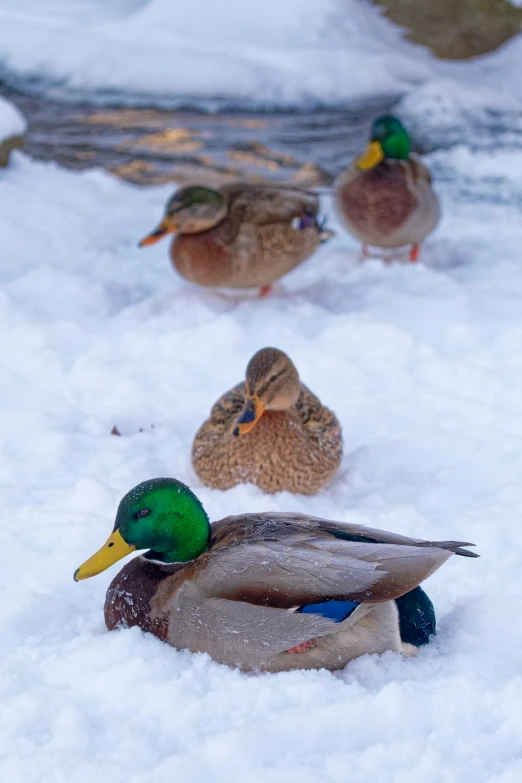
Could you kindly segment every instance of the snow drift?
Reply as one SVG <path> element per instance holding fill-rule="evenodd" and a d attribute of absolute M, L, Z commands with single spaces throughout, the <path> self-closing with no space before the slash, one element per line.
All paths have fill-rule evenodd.
<path fill-rule="evenodd" d="M 20 111 L 10 102 L 0 96 L 0 143 L 10 137 L 24 134 L 27 126 L 26 120 Z"/>
<path fill-rule="evenodd" d="M 356 244 L 342 232 L 280 284 L 278 293 L 264 300 L 236 300 L 191 288 L 172 273 L 165 243 L 140 252 L 135 241 L 155 223 L 170 189 L 133 187 L 98 171 L 78 173 L 28 160 L 19 152 L 0 178 L 0 233 L 3 245 L 0 273 L 0 325 L 4 344 L 0 401 L 1 544 L 0 549 L 0 778 L 5 781 L 99 783 L 240 781 L 282 783 L 396 782 L 409 776 L 424 783 L 518 783 L 522 772 L 521 677 L 522 632 L 518 617 L 522 576 L 522 403 L 521 151 L 477 152 L 463 146 L 429 157 L 446 216 L 426 248 L 423 264 L 385 266 L 376 260 L 358 266 Z M 119 498 L 139 480 L 171 474 L 190 484 L 214 519 L 243 511 L 295 510 L 433 539 L 462 538 L 476 543 L 481 560 L 450 562 L 424 584 L 438 614 L 439 636 L 413 660 L 390 654 L 360 658 L 336 675 L 323 671 L 254 677 L 217 665 L 204 656 L 178 652 L 135 629 L 108 634 L 103 624 L 103 601 L 111 572 L 79 585 L 72 581 L 73 570 L 107 538 Z M 250 485 L 220 493 L 199 485 L 188 459 L 192 437 L 218 395 L 240 379 L 253 351 L 275 343 L 291 355 L 303 379 L 338 416 L 344 429 L 345 457 L 333 486 L 317 497 L 266 496 Z M 116 422 L 124 437 L 109 435 Z"/>
<path fill-rule="evenodd" d="M 266 0 L 261 8 L 241 0 L 202 0 L 193 4 L 169 0 L 114 0 L 104 3 L 99 0 L 65 0 L 42 6 L 38 0 L 21 0 L 14 8 L 11 0 L 0 0 L 0 67 L 10 81 L 45 85 L 60 94 L 94 95 L 108 100 L 123 91 L 129 100 L 145 102 L 192 103 L 212 107 L 218 102 L 252 106 L 297 105 L 338 102 L 376 94 L 400 94 L 409 86 L 431 77 L 433 59 L 426 51 L 403 40 L 400 31 L 380 16 L 379 11 L 365 0 Z"/>

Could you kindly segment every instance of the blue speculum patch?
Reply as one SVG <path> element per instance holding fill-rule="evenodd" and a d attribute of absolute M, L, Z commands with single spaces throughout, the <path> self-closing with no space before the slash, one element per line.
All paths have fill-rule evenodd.
<path fill-rule="evenodd" d="M 315 215 L 303 214 L 300 219 L 299 228 L 301 230 L 315 226 L 317 223 Z"/>
<path fill-rule="evenodd" d="M 418 647 L 429 643 L 430 639 L 436 632 L 436 619 L 433 604 L 421 587 L 417 587 L 396 600 L 399 616 L 399 629 L 402 642 L 411 644 Z M 349 617 L 360 604 L 354 601 L 333 600 L 302 606 L 297 611 L 301 613 L 314 614 L 330 619 L 335 622 L 341 622 Z"/>
<path fill-rule="evenodd" d="M 331 600 L 324 602 L 302 606 L 296 611 L 303 613 L 314 614 L 319 615 L 332 620 L 335 622 L 340 622 L 348 618 L 359 605 L 359 602 Z"/>

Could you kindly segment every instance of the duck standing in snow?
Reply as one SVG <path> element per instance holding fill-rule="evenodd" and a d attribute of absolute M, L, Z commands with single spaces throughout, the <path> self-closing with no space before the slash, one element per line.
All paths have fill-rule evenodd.
<path fill-rule="evenodd" d="M 247 367 L 245 380 L 227 392 L 215 403 L 208 418 L 196 434 L 192 449 L 192 462 L 197 475 L 206 484 L 214 488 L 224 490 L 241 483 L 254 483 L 267 493 L 271 493 L 284 490 L 308 495 L 317 493 L 333 479 L 342 458 L 342 438 L 340 425 L 334 414 L 300 381 L 297 370 L 286 353 L 274 348 L 263 348 L 252 357 Z"/>
<path fill-rule="evenodd" d="M 105 600 L 105 621 L 108 629 L 137 626 L 179 649 L 208 653 L 216 661 L 246 670 L 279 671 L 294 669 L 340 669 L 357 656 L 389 650 L 411 655 L 417 647 L 427 643 L 435 630 L 434 606 L 419 585 L 453 554 L 474 557 L 459 541 L 427 542 L 369 528 L 292 513 L 259 513 L 227 517 L 211 525 L 202 504 L 186 485 L 170 477 L 143 482 L 125 495 L 118 507 L 114 529 L 104 546 L 74 573 L 76 582 L 94 576 L 136 550 L 149 550 L 127 563 L 110 584 Z"/>
<path fill-rule="evenodd" d="M 182 277 L 195 284 L 208 287 L 246 288 L 259 287 L 261 296 L 269 293 L 271 284 L 296 267 L 311 255 L 333 233 L 323 229 L 318 221 L 319 200 L 317 195 L 301 188 L 284 185 L 271 185 L 239 183 L 224 185 L 217 189 L 197 185 L 180 188 L 168 202 L 164 218 L 156 229 L 139 243 L 141 247 L 151 245 L 171 232 L 176 232 L 170 251 L 172 263 Z"/>
<path fill-rule="evenodd" d="M 352 163 L 348 170 L 340 175 L 335 185 L 335 202 L 339 217 L 349 231 L 362 242 L 363 256 L 367 255 L 367 245 L 388 249 L 410 246 L 409 261 L 418 261 L 420 245 L 435 228 L 439 220 L 440 210 L 438 198 L 432 188 L 430 173 L 416 154 L 410 151 L 410 139 L 401 122 L 390 114 L 379 118 L 374 122 L 366 151 Z"/>

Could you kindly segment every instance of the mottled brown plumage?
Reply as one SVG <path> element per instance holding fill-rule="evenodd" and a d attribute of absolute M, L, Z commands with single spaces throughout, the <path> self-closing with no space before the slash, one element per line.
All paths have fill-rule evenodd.
<path fill-rule="evenodd" d="M 209 549 L 191 562 L 166 564 L 139 557 L 126 564 L 110 585 L 105 602 L 105 618 L 108 629 L 137 626 L 179 649 L 209 653 L 216 661 L 248 670 L 277 671 L 320 668 L 339 669 L 356 656 L 392 650 L 409 655 L 409 646 L 402 643 L 395 599 L 410 591 L 442 565 L 453 554 L 476 556 L 460 547 L 468 545 L 460 542 L 427 542 L 361 526 L 290 513 L 264 513 L 228 517 L 212 524 Z M 299 607 L 329 600 L 357 601 L 361 603 L 347 619 L 337 623 L 324 616 L 292 611 Z M 311 640 L 305 652 L 290 655 L 287 651 Z"/>
<path fill-rule="evenodd" d="M 215 488 L 224 490 L 241 483 L 254 483 L 267 493 L 271 493 L 284 490 L 307 495 L 317 493 L 333 479 L 342 458 L 342 436 L 338 420 L 300 380 L 296 369 L 286 354 L 274 348 L 265 348 L 254 355 L 247 368 L 246 381 L 239 384 L 222 396 L 214 405 L 208 418 L 196 434 L 192 450 L 192 460 L 195 471 L 203 482 Z M 257 406 L 261 414 L 253 424 L 245 419 L 241 425 L 241 416 L 249 415 L 249 405 Z M 237 435 L 233 433 L 240 429 L 247 430 Z"/>
<path fill-rule="evenodd" d="M 200 286 L 242 288 L 268 286 L 307 259 L 332 232 L 321 230 L 317 220 L 319 200 L 315 193 L 291 186 L 238 183 L 223 186 L 217 190 L 190 186 L 179 190 L 168 204 L 165 219 L 158 229 L 142 241 L 146 246 L 172 231 L 178 231 L 169 249 L 173 265 L 184 278 Z"/>
<path fill-rule="evenodd" d="M 351 233 L 363 243 L 384 248 L 394 248 L 421 243 L 436 227 L 440 214 L 438 200 L 431 186 L 431 174 L 414 153 L 410 153 L 409 160 L 384 160 L 375 167 L 367 171 L 360 170 L 355 163 L 339 178 L 335 186 L 335 199 L 338 212 L 342 221 Z"/>

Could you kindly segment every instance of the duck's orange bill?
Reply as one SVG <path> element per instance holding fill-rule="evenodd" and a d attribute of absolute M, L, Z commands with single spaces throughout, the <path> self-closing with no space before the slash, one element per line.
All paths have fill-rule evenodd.
<path fill-rule="evenodd" d="M 154 244 L 168 234 L 177 231 L 177 226 L 172 224 L 166 217 L 162 221 L 153 232 L 143 238 L 138 244 L 139 247 L 145 247 Z"/>
<path fill-rule="evenodd" d="M 239 416 L 236 418 L 233 433 L 236 436 L 243 435 L 249 432 L 256 424 L 264 413 L 264 408 L 257 395 L 249 395 L 243 408 Z"/>
<path fill-rule="evenodd" d="M 111 535 L 102 548 L 81 565 L 74 573 L 74 580 L 78 581 L 86 579 L 96 575 L 102 572 L 127 555 L 136 550 L 136 547 L 127 543 L 120 534 L 119 529 L 116 529 Z"/>
<path fill-rule="evenodd" d="M 381 143 L 378 140 L 369 142 L 365 151 L 362 155 L 357 158 L 356 163 L 357 168 L 364 171 L 372 169 L 378 165 L 385 157 Z"/>

